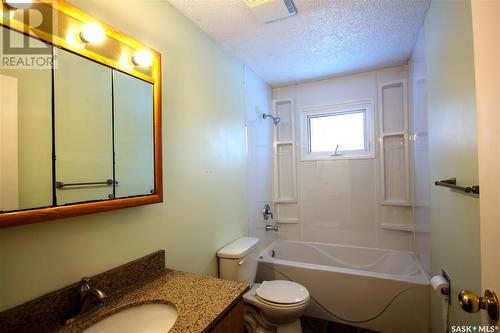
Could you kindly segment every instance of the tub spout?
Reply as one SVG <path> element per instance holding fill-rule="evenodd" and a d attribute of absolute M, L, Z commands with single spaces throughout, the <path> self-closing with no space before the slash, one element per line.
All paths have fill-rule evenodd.
<path fill-rule="evenodd" d="M 266 225 L 265 230 L 268 231 L 273 231 L 278 232 L 278 226 L 276 225 L 272 226 L 274 225 Z"/>

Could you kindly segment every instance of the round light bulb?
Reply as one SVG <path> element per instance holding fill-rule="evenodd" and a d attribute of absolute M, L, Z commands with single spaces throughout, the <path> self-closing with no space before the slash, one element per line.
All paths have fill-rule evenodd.
<path fill-rule="evenodd" d="M 78 31 L 75 29 L 69 29 L 66 34 L 66 41 L 72 46 L 76 48 L 81 49 L 85 47 L 85 44 L 81 42 L 81 38 L 78 38 Z"/>
<path fill-rule="evenodd" d="M 123 53 L 120 58 L 119 61 L 120 64 L 122 68 L 128 71 L 131 71 L 133 68 L 133 66 L 131 62 L 130 63 L 130 58 L 129 54 L 125 53 Z"/>
<path fill-rule="evenodd" d="M 98 44 L 103 42 L 106 36 L 104 30 L 99 24 L 95 23 L 88 23 L 84 25 L 80 34 L 80 37 L 84 43 L 91 43 Z"/>
<path fill-rule="evenodd" d="M 139 50 L 132 58 L 132 62 L 137 66 L 145 67 L 149 67 L 152 65 L 153 59 L 151 53 L 146 50 Z"/>
<path fill-rule="evenodd" d="M 4 0 L 4 3 L 9 7 L 13 9 L 24 9 L 29 8 L 32 4 L 33 1 L 31 0 Z"/>

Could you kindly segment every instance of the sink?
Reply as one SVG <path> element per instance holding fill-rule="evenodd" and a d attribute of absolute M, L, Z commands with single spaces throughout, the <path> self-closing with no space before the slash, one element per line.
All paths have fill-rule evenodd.
<path fill-rule="evenodd" d="M 141 332 L 156 333 L 163 333 L 168 332 L 175 322 L 177 318 L 177 311 L 174 306 L 166 304 L 152 303 L 137 306 L 123 310 L 105 318 L 83 331 L 83 333 L 108 333 L 112 332 L 121 333 L 137 333 Z"/>

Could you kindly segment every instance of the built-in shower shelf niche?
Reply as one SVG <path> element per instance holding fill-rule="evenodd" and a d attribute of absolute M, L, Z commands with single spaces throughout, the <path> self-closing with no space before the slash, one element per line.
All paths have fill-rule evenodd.
<path fill-rule="evenodd" d="M 293 104 L 293 100 L 273 100 L 273 115 L 280 118 L 280 123 L 276 126 L 275 135 L 275 142 L 293 142 L 295 137 L 294 132 L 294 125 Z"/>
<path fill-rule="evenodd" d="M 406 79 L 382 84 L 379 87 L 379 125 L 380 131 L 381 175 L 382 205 L 399 206 L 411 206 L 410 189 L 410 164 L 409 145 L 408 141 L 409 140 L 407 83 Z"/>
<path fill-rule="evenodd" d="M 274 218 L 274 222 L 282 224 L 295 224 L 299 223 L 299 215 L 298 210 L 299 208 L 297 202 L 290 202 L 288 203 L 282 202 L 280 203 L 275 203 L 274 206 L 275 217 Z"/>
<path fill-rule="evenodd" d="M 294 116 L 294 105 L 292 100 L 279 100 L 273 100 L 273 116 L 280 118 L 280 122 L 274 127 L 274 147 L 273 180 L 273 200 L 275 204 L 284 203 L 297 203 L 296 163 L 295 127 Z"/>

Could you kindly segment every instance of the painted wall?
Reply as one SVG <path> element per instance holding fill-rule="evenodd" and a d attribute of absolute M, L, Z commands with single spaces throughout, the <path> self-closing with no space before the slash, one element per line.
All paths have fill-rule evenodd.
<path fill-rule="evenodd" d="M 419 257 L 424 270 L 430 275 L 431 265 L 431 245 L 430 222 L 430 188 L 431 182 L 429 177 L 428 138 L 427 84 L 426 72 L 424 30 L 423 28 L 419 35 L 410 59 L 409 64 L 410 75 L 409 82 L 411 114 L 410 134 L 412 138 L 413 168 L 413 183 L 415 240 L 415 249 Z"/>
<path fill-rule="evenodd" d="M 300 223 L 281 223 L 278 238 L 290 239 L 405 250 L 413 250 L 413 236 L 411 232 L 386 230 L 381 227 L 381 223 L 393 223 L 411 226 L 411 208 L 381 206 L 380 173 L 380 156 L 377 139 L 376 158 L 371 159 L 316 161 L 300 161 L 300 134 L 297 134 L 297 164 L 298 204 L 288 204 L 280 205 L 280 214 L 284 213 L 287 218 L 298 218 Z M 332 105 L 368 99 L 373 99 L 374 105 L 375 133 L 378 133 L 378 84 L 408 78 L 408 66 L 401 66 L 381 70 L 365 72 L 357 74 L 277 88 L 273 89 L 273 99 L 292 98 L 295 102 L 295 115 L 296 133 L 300 133 L 300 109 L 305 108 Z"/>
<path fill-rule="evenodd" d="M 95 274 L 160 249 L 167 251 L 167 265 L 172 268 L 212 275 L 217 275 L 216 250 L 232 240 L 247 234 L 246 191 L 246 159 L 245 146 L 244 75 L 242 63 L 223 51 L 221 47 L 167 3 L 162 1 L 74 1 L 82 9 L 161 52 L 163 64 L 163 138 L 165 203 L 0 230 L 0 310 L 6 309 L 78 280 L 82 276 Z"/>
<path fill-rule="evenodd" d="M 272 177 L 273 145 L 273 124 L 271 120 L 262 118 L 262 113 L 270 114 L 271 110 L 270 106 L 271 90 L 269 86 L 263 81 L 249 68 L 245 65 L 245 99 L 246 111 L 247 145 L 248 152 L 247 165 L 248 172 L 247 175 L 247 193 L 249 228 L 249 234 L 254 237 L 258 237 L 261 241 L 260 248 L 263 249 L 275 239 L 276 235 L 274 232 L 265 232 L 266 221 L 262 217 L 263 206 L 267 203 L 272 206 Z"/>
<path fill-rule="evenodd" d="M 458 0 L 456 1 L 432 1 L 425 22 L 425 41 L 427 70 L 430 177 L 431 181 L 456 177 L 459 184 L 479 184 L 477 152 L 476 111 L 473 45 L 470 1 Z M 432 243 L 432 275 L 441 274 L 441 270 L 445 269 L 452 279 L 451 300 L 456 300 L 457 294 L 464 289 L 479 292 L 481 276 L 479 230 L 479 200 L 473 197 L 452 191 L 441 187 L 431 186 L 430 208 Z M 452 302 L 449 319 L 450 325 L 465 325 L 479 322 L 479 314 L 468 314 L 460 308 L 457 301 Z M 441 298 L 433 294 L 431 303 L 432 315 L 432 332 L 443 332 L 441 316 Z"/>

